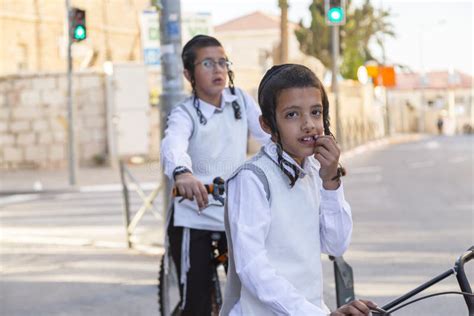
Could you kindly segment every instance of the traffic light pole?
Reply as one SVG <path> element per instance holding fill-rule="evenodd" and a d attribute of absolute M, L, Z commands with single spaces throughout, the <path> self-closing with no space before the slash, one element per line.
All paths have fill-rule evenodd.
<path fill-rule="evenodd" d="M 69 179 L 69 183 L 72 187 L 76 184 L 76 180 L 77 168 L 75 156 L 75 140 L 74 117 L 74 113 L 72 95 L 72 49 L 71 26 L 71 11 L 70 0 L 66 0 L 66 10 L 67 32 L 67 99 L 68 123 L 68 161 Z"/>
<path fill-rule="evenodd" d="M 164 131 L 166 127 L 167 117 L 173 106 L 184 99 L 183 84 L 182 65 L 180 57 L 181 49 L 181 19 L 180 0 L 161 0 L 162 7 L 160 17 L 160 40 L 162 57 L 161 58 L 162 93 L 160 96 L 160 126 L 162 138 L 164 135 Z M 164 176 L 163 181 L 165 185 L 164 208 L 167 212 L 169 203 L 170 183 Z"/>
<path fill-rule="evenodd" d="M 339 94 L 339 90 L 337 76 L 339 72 L 338 66 L 339 52 L 339 25 L 331 25 L 332 47 L 332 79 L 331 88 L 334 95 L 335 105 L 336 132 L 336 134 L 339 144 L 343 145 L 342 134 L 342 124 L 340 114 Z"/>

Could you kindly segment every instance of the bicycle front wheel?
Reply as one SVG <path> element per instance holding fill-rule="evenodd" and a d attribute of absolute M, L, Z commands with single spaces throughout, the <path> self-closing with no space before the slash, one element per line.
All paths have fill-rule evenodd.
<path fill-rule="evenodd" d="M 181 304 L 179 288 L 179 282 L 176 267 L 171 257 L 172 256 L 168 256 L 168 273 L 165 273 L 164 265 L 165 263 L 165 256 L 163 256 L 160 262 L 158 281 L 158 297 L 159 311 L 161 316 L 179 316 L 181 313 L 180 306 Z"/>

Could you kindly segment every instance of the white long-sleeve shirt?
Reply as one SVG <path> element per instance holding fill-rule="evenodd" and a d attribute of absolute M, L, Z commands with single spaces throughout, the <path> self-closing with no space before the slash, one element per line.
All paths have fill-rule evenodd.
<path fill-rule="evenodd" d="M 266 255 L 265 240 L 271 224 L 271 210 L 263 185 L 257 176 L 252 171 L 242 170 L 228 184 L 228 217 L 233 246 L 233 250 L 236 270 L 242 285 L 277 315 L 328 315 L 328 311 L 311 304 L 290 282 L 280 276 Z M 336 256 L 340 256 L 348 247 L 352 230 L 351 208 L 344 198 L 343 188 L 342 184 L 337 190 L 329 190 L 321 189 L 320 218 L 320 234 L 321 252 Z M 242 316 L 241 306 L 238 302 L 230 311 L 231 316 Z M 263 149 L 277 162 L 275 151 L 271 149 L 274 144 L 269 143 Z M 311 165 L 306 163 L 301 172 L 307 172 Z M 296 164 L 293 159 L 284 153 L 286 159 Z M 295 269 L 299 268 L 295 264 Z"/>
<path fill-rule="evenodd" d="M 164 168 L 164 172 L 171 180 L 174 169 L 179 166 L 184 166 L 193 171 L 192 157 L 188 155 L 187 151 L 189 144 L 189 140 L 193 132 L 193 123 L 189 116 L 183 108 L 178 107 L 172 110 L 168 118 L 167 127 L 165 131 L 165 136 L 162 141 L 161 148 L 161 157 Z M 260 108 L 248 94 L 241 90 L 244 101 L 244 104 L 240 104 L 241 107 L 246 106 L 248 127 L 250 133 L 259 143 L 264 144 L 270 139 L 270 135 L 264 132 L 260 126 L 259 119 L 261 112 Z M 237 100 L 237 95 L 232 95 L 228 88 L 223 90 L 222 95 L 221 104 L 219 108 L 202 100 L 199 100 L 200 105 L 200 109 L 204 117 L 209 121 L 217 111 L 221 111 L 226 106 L 231 106 L 232 101 Z M 192 97 L 185 102 L 192 102 Z M 232 131 L 222 131 L 226 133 Z"/>

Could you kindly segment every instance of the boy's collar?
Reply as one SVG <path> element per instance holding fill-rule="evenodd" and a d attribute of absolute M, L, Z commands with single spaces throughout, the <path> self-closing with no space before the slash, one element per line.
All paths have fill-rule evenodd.
<path fill-rule="evenodd" d="M 199 98 L 200 109 L 203 115 L 206 119 L 210 119 L 216 111 L 217 112 L 221 112 L 225 106 L 231 105 L 233 101 L 237 100 L 237 96 L 232 94 L 228 88 L 226 88 L 222 91 L 221 106 L 217 107 L 204 101 L 200 99 Z"/>
<path fill-rule="evenodd" d="M 303 178 L 306 175 L 317 167 L 314 161 L 310 157 L 306 157 L 303 162 L 303 167 L 300 166 L 290 155 L 283 151 L 283 158 L 292 164 L 295 165 L 299 173 L 299 177 Z M 268 141 L 263 147 L 263 149 L 268 156 L 278 165 L 277 144 L 272 141 Z M 294 170 L 284 165 L 287 171 L 294 175 Z"/>

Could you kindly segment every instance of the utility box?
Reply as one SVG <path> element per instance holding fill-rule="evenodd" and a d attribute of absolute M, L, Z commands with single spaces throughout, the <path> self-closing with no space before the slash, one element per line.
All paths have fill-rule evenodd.
<path fill-rule="evenodd" d="M 130 64 L 111 64 L 106 68 L 107 80 L 107 96 L 109 153 L 112 161 L 116 160 L 121 157 L 128 157 L 136 155 L 148 155 L 149 149 L 150 119 L 149 115 L 150 109 L 149 101 L 148 80 L 146 67 L 142 64 L 128 63 Z"/>

